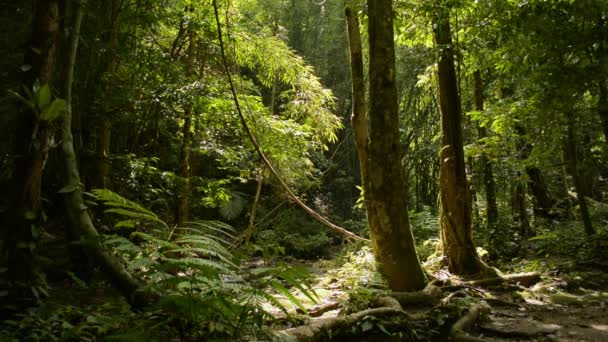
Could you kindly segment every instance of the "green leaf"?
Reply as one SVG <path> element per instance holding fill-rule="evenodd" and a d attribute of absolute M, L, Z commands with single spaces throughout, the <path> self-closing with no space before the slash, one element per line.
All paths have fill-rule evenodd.
<path fill-rule="evenodd" d="M 42 111 L 41 115 L 41 119 L 47 121 L 53 121 L 63 115 L 66 111 L 66 104 L 65 100 L 61 99 L 55 99 L 48 107 Z"/>
<path fill-rule="evenodd" d="M 36 103 L 41 111 L 44 111 L 51 103 L 51 90 L 49 84 L 47 83 L 42 86 L 36 93 Z"/>
<path fill-rule="evenodd" d="M 270 284 L 276 291 L 284 295 L 288 300 L 294 304 L 303 311 L 307 313 L 307 310 L 303 305 L 299 299 L 294 296 L 291 292 L 279 282 L 275 280 L 271 280 Z"/>
<path fill-rule="evenodd" d="M 63 194 L 67 193 L 71 193 L 77 190 L 79 186 L 78 184 L 68 184 L 59 190 L 58 193 Z"/>

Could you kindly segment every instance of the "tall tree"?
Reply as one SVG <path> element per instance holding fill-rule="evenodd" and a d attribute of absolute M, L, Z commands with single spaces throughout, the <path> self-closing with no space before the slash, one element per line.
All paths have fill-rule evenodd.
<path fill-rule="evenodd" d="M 22 99 L 30 104 L 24 107 L 18 118 L 17 136 L 14 143 L 14 152 L 16 168 L 13 193 L 15 197 L 11 208 L 6 215 L 7 221 L 4 225 L 10 279 L 15 279 L 23 285 L 29 286 L 39 282 L 36 262 L 33 262 L 33 253 L 36 245 L 34 237 L 42 208 L 41 193 L 43 174 L 49 151 L 52 147 L 54 139 L 51 121 L 56 118 L 48 117 L 52 99 L 51 83 L 54 73 L 60 41 L 61 24 L 64 14 L 65 3 L 59 0 L 38 1 L 34 13 L 31 41 L 26 52 L 24 66 L 29 68 L 24 81 L 24 88 L 29 89 Z"/>
<path fill-rule="evenodd" d="M 365 193 L 365 201 L 373 245 L 379 269 L 386 278 L 391 289 L 395 291 L 410 291 L 424 288 L 426 281 L 415 249 L 414 240 L 409 223 L 404 180 L 402 174 L 399 138 L 397 92 L 395 78 L 395 63 L 392 0 L 368 0 L 369 67 L 370 93 L 368 109 L 369 118 L 369 137 L 365 136 L 366 125 L 364 109 L 361 52 L 358 23 L 351 9 L 346 11 L 351 52 L 351 60 L 353 76 L 353 90 L 355 105 L 353 116 L 353 125 L 360 155 Z"/>
<path fill-rule="evenodd" d="M 441 130 L 440 171 L 439 179 L 440 185 L 441 213 L 440 219 L 441 233 L 441 246 L 443 254 L 447 260 L 449 270 L 455 274 L 468 275 L 478 274 L 486 269 L 480 259 L 472 240 L 471 197 L 466 178 L 462 131 L 462 115 L 454 62 L 454 46 L 452 42 L 449 13 L 449 8 L 443 0 L 436 6 L 433 21 L 435 42 L 439 51 L 438 74 L 440 111 L 441 111 Z"/>
<path fill-rule="evenodd" d="M 192 99 L 187 99 L 188 103 L 184 107 L 184 122 L 182 128 L 182 142 L 180 159 L 176 182 L 176 200 L 175 223 L 179 226 L 184 226 L 189 219 L 190 213 L 190 200 L 191 182 L 190 178 L 191 174 L 190 166 L 192 138 L 192 124 L 194 113 Z M 192 23 L 190 23 L 188 29 L 189 44 L 185 62 L 186 76 L 191 77 L 195 72 L 195 55 L 198 41 L 197 36 Z M 190 12 L 194 12 L 194 8 L 190 7 Z"/>

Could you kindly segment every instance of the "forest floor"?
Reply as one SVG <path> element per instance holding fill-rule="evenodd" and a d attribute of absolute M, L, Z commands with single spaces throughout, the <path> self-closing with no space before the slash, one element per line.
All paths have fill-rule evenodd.
<path fill-rule="evenodd" d="M 443 299 L 438 303 L 426 306 L 415 305 L 402 307 L 405 311 L 418 317 L 425 316 L 426 324 L 418 325 L 417 340 L 444 341 L 448 338 L 449 328 L 456 317 L 443 317 L 437 308 L 446 305 L 446 297 L 460 297 L 472 303 L 482 303 L 488 310 L 467 333 L 472 341 L 557 341 L 564 342 L 575 341 L 602 342 L 608 340 L 608 265 L 594 264 L 584 265 L 568 259 L 552 258 L 546 259 L 521 260 L 502 271 L 510 273 L 535 270 L 541 272 L 541 281 L 528 288 L 514 283 L 484 288 L 476 286 L 454 286 L 459 280 L 451 281 L 450 290 L 443 290 Z M 353 313 L 353 306 L 359 305 L 358 311 L 364 309 L 366 296 L 372 293 L 387 293 L 370 278 L 370 274 L 356 267 L 361 266 L 361 257 L 358 262 L 346 264 L 340 268 L 333 266 L 333 261 L 303 262 L 314 276 L 311 282 L 319 299 L 315 304 L 296 289 L 292 292 L 310 310 L 315 312 L 320 308 L 331 309 L 316 317 L 310 318 L 305 325 L 343 315 L 340 311 L 346 309 Z M 405 339 L 392 337 L 362 334 L 348 340 L 367 341 L 396 341 Z M 284 304 L 296 311 L 296 307 L 283 296 Z M 278 316 L 282 315 L 277 308 L 267 307 Z M 354 289 L 367 281 L 367 286 Z M 463 315 L 464 309 L 458 314 Z M 441 276 L 445 277 L 445 270 Z"/>
<path fill-rule="evenodd" d="M 450 341 L 452 330 L 458 320 L 471 312 L 472 307 L 480 305 L 485 309 L 475 323 L 466 329 L 466 338 L 455 341 L 523 341 L 598 342 L 608 341 L 608 260 L 592 263 L 582 263 L 566 258 L 534 258 L 511 261 L 498 267 L 506 274 L 536 271 L 541 274 L 540 281 L 527 287 L 514 283 L 483 287 L 468 284 L 442 270 L 433 273 L 435 286 L 441 290 L 437 300 L 423 304 L 401 304 L 405 315 L 391 313 L 377 317 L 356 315 L 379 306 L 377 299 L 390 294 L 374 270 L 374 259 L 370 249 L 365 247 L 354 252 L 345 253 L 330 260 L 309 261 L 286 258 L 277 262 L 306 268 L 310 273 L 309 285 L 318 298 L 314 301 L 293 286 L 290 291 L 308 311 L 308 315 L 298 311 L 297 305 L 283 294 L 273 293 L 290 315 L 268 303 L 265 309 L 279 320 L 271 327 L 276 331 L 286 331 L 346 317 L 360 317 L 341 325 L 332 326 L 331 330 L 323 332 L 318 341 Z M 66 281 L 55 285 L 47 304 L 18 323 L 23 336 L 34 330 L 38 336 L 62 336 L 70 339 L 97 341 L 99 337 L 120 333 L 129 328 L 145 327 L 145 320 L 151 318 L 131 311 L 120 294 L 106 285 L 86 286 L 75 281 Z M 261 259 L 253 259 L 243 265 L 243 270 L 261 269 L 267 266 Z M 105 284 L 102 280 L 93 284 Z"/>

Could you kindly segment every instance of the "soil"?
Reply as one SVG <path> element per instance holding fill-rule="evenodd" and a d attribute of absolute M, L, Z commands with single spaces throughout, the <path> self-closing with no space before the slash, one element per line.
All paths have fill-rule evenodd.
<path fill-rule="evenodd" d="M 596 267 L 585 267 L 569 262 L 556 261 L 551 264 L 559 266 L 547 267 L 542 271 L 542 281 L 528 288 L 517 285 L 496 286 L 492 288 L 465 288 L 464 295 L 474 301 L 488 303 L 490 311 L 469 331 L 468 335 L 481 341 L 515 341 L 604 342 L 608 341 L 608 274 Z M 348 299 L 348 290 L 340 278 L 336 278 L 335 269 L 319 267 L 315 264 L 308 264 L 314 278 L 312 282 L 319 297 L 318 303 L 307 302 L 303 304 L 308 310 L 330 302 L 340 301 L 344 304 Z M 432 315 L 432 307 L 413 307 L 404 309 L 410 313 L 419 315 L 424 313 Z M 312 317 L 310 321 L 335 316 L 340 312 L 340 308 L 323 313 L 322 317 Z M 447 341 L 446 326 L 441 336 L 428 339 L 435 341 Z M 356 341 L 383 340 L 367 336 L 362 336 Z M 384 339 L 388 341 L 390 337 L 385 335 Z M 444 296 L 451 294 L 445 291 Z"/>

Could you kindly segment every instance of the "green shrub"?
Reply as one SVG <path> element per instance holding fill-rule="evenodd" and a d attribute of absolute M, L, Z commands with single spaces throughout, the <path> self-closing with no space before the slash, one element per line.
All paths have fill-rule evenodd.
<path fill-rule="evenodd" d="M 310 259 L 322 257 L 327 255 L 334 240 L 327 234 L 327 229 L 315 221 L 311 221 L 307 214 L 296 208 L 290 208 L 279 213 L 275 219 L 271 222 L 269 227 L 256 232 L 255 237 L 257 245 L 266 246 L 278 246 L 284 248 L 285 254 L 300 258 L 306 258 Z"/>

